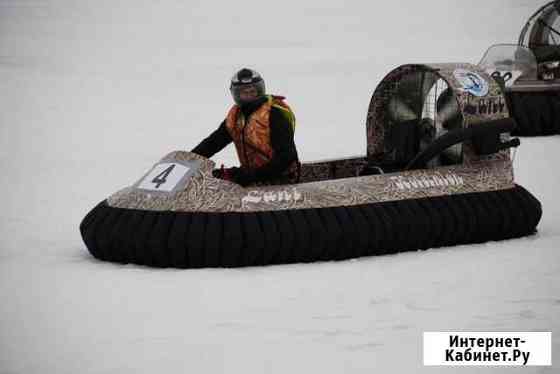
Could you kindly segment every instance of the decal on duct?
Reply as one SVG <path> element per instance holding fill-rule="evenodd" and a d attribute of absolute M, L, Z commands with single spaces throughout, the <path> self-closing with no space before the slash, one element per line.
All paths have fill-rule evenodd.
<path fill-rule="evenodd" d="M 463 90 L 475 96 L 479 97 L 483 97 L 487 95 L 489 91 L 489 84 L 482 76 L 475 72 L 463 69 L 456 69 L 453 74 L 455 78 L 459 83 Z"/>

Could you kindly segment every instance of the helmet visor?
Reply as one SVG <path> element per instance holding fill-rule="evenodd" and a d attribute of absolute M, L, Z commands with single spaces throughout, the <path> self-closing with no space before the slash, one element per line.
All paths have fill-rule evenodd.
<path fill-rule="evenodd" d="M 265 95 L 265 90 L 264 83 L 261 79 L 261 81 L 252 83 L 239 85 L 231 86 L 230 90 L 234 100 L 238 105 L 241 105 L 249 103 Z"/>

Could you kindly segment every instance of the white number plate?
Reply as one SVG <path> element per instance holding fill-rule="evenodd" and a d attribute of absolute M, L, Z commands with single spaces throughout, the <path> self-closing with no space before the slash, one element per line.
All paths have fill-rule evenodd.
<path fill-rule="evenodd" d="M 152 170 L 139 182 L 136 187 L 143 190 L 169 192 L 175 190 L 179 183 L 185 180 L 191 169 L 190 167 L 177 163 L 161 163 L 154 166 Z"/>

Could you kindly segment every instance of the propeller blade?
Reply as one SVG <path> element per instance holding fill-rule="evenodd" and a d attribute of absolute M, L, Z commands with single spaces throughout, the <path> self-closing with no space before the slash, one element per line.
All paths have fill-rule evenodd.
<path fill-rule="evenodd" d="M 401 122 L 410 121 L 418 118 L 418 116 L 410 106 L 406 103 L 398 96 L 393 96 L 390 101 L 388 106 L 389 108 L 389 114 L 392 120 L 396 122 Z"/>
<path fill-rule="evenodd" d="M 440 123 L 442 128 L 449 130 L 456 128 L 460 126 L 462 122 L 462 118 L 457 101 L 453 94 L 452 90 L 446 89 L 439 97 L 437 101 L 437 123 Z"/>

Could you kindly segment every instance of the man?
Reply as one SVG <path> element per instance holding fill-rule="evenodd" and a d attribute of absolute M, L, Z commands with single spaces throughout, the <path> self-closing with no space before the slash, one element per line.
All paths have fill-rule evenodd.
<path fill-rule="evenodd" d="M 299 162 L 294 140 L 295 117 L 282 96 L 265 95 L 265 84 L 261 76 L 256 71 L 245 68 L 236 73 L 232 78 L 230 88 L 235 104 L 229 111 L 226 117 L 217 130 L 195 147 L 192 152 L 208 158 L 220 151 L 230 143 L 234 142 L 240 163 L 240 168 L 219 169 L 214 171 L 214 175 L 221 178 L 230 180 L 243 186 L 254 184 L 281 184 L 296 183 L 299 179 Z"/>

